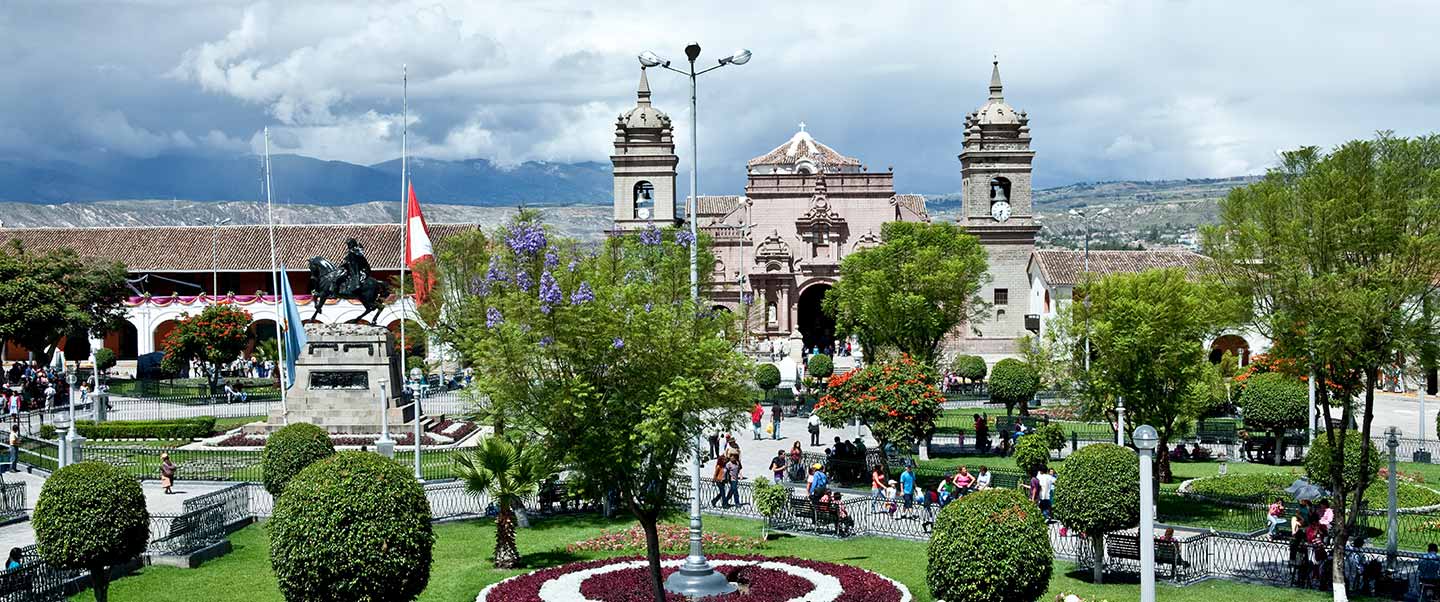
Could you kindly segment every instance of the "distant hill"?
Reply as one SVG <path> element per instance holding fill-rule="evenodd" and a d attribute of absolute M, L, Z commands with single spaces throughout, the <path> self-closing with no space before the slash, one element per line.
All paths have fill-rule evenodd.
<path fill-rule="evenodd" d="M 132 199 L 180 199 L 188 201 L 232 201 L 262 198 L 260 158 L 253 156 L 213 157 L 178 155 L 142 159 L 116 158 L 93 163 L 0 160 L 0 201 L 47 204 Z M 410 171 L 421 201 L 478 206 L 513 206 L 517 204 L 608 204 L 612 195 L 611 165 L 598 162 L 565 163 L 529 162 L 514 166 L 500 166 L 483 159 L 452 161 L 418 158 L 410 160 Z M 271 160 L 276 201 L 331 206 L 400 198 L 399 159 L 369 166 L 290 155 L 273 155 Z"/>

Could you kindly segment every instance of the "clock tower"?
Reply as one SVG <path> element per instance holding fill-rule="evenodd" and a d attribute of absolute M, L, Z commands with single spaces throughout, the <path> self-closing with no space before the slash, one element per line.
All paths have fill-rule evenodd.
<path fill-rule="evenodd" d="M 675 154 L 671 117 L 652 106 L 647 76 L 643 67 L 635 106 L 618 117 L 615 126 L 614 153 L 612 157 L 614 189 L 613 204 L 613 222 L 615 231 L 641 229 L 651 225 L 663 227 L 676 224 L 675 189 L 678 158 Z"/>
<path fill-rule="evenodd" d="M 970 233 L 977 236 L 988 253 L 991 280 L 980 293 L 985 301 L 992 303 L 991 318 L 977 327 L 981 335 L 967 334 L 963 342 L 969 353 L 977 353 L 989 358 L 1014 353 L 1014 340 L 1026 334 L 1024 316 L 1029 307 L 1030 288 L 1027 267 L 1039 228 L 1034 218 L 1031 173 L 1034 154 L 1027 114 L 1006 104 L 997 61 L 992 64 L 988 101 L 966 117 L 962 152 L 959 156 L 962 176 L 962 213 L 957 222 Z"/>

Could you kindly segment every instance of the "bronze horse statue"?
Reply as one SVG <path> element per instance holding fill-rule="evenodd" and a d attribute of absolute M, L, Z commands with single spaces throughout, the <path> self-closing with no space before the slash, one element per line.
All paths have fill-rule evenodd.
<path fill-rule="evenodd" d="M 315 310 L 311 320 L 317 320 L 321 313 L 326 302 L 332 298 L 342 298 L 360 300 L 366 311 L 349 323 L 360 323 L 373 312 L 375 320 L 379 319 L 384 300 L 391 294 L 391 287 L 386 283 L 369 276 L 368 269 L 359 270 L 354 262 L 347 257 L 346 267 L 337 267 L 326 258 L 317 256 L 309 259 L 309 267 L 314 298 Z M 368 261 L 363 267 L 368 268 Z"/>

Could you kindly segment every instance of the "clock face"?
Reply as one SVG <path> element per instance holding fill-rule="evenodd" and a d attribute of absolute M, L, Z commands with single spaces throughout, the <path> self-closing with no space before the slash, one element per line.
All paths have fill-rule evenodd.
<path fill-rule="evenodd" d="M 640 219 L 649 219 L 651 216 L 651 208 L 641 208 L 637 210 L 637 217 Z"/>
<path fill-rule="evenodd" d="M 1007 221 L 1011 215 L 1011 208 L 1008 202 L 1001 201 L 992 203 L 991 211 L 991 215 L 993 219 L 999 222 Z"/>

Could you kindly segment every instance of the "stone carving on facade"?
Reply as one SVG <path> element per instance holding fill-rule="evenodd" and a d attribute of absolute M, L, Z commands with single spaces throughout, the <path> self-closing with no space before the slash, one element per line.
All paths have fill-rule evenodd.
<path fill-rule="evenodd" d="M 771 235 L 767 236 L 756 248 L 755 255 L 755 264 L 763 266 L 761 271 L 768 273 L 788 273 L 792 271 L 792 265 L 793 257 L 789 246 L 780 236 L 778 230 L 774 230 Z"/>

